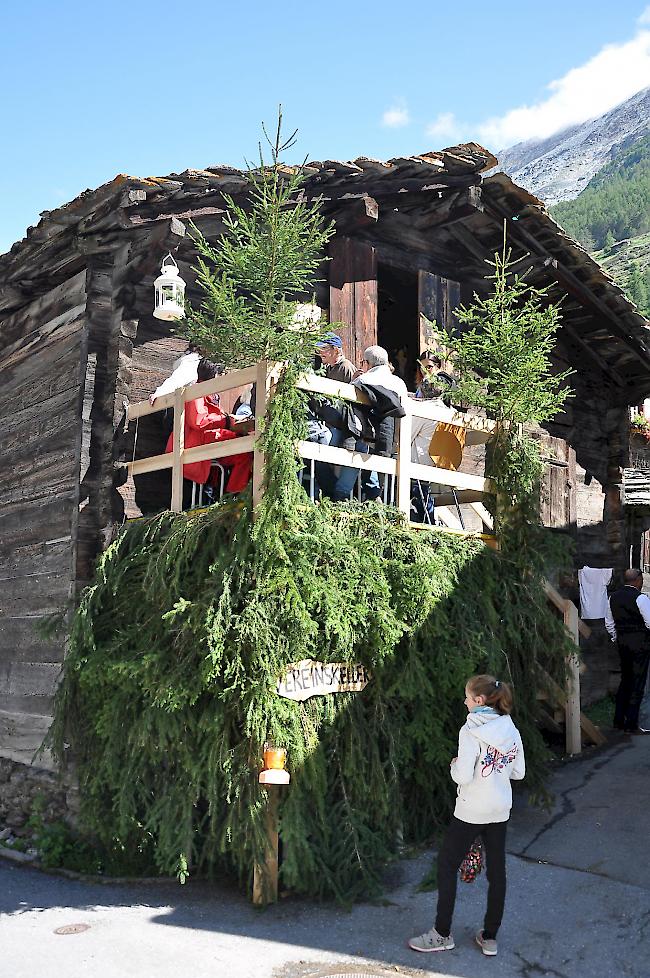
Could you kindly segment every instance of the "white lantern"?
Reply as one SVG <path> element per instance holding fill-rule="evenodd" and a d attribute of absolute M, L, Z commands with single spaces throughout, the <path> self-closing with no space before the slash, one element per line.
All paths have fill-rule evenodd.
<path fill-rule="evenodd" d="M 184 307 L 185 281 L 180 277 L 178 267 L 172 255 L 168 252 L 161 264 L 161 275 L 154 281 L 155 297 L 155 306 L 153 314 L 155 318 L 168 321 L 183 318 L 185 314 Z"/>

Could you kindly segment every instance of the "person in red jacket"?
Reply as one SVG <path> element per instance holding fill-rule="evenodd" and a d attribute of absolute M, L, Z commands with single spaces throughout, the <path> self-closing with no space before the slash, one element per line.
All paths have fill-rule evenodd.
<path fill-rule="evenodd" d="M 237 432 L 231 429 L 233 419 L 220 408 L 218 393 L 198 398 L 185 404 L 184 445 L 185 449 L 220 441 L 237 438 Z M 223 457 L 219 459 L 222 464 L 232 468 L 226 486 L 226 492 L 237 493 L 244 489 L 251 477 L 253 460 L 252 452 Z M 184 464 L 183 469 L 183 478 L 202 485 L 209 484 L 211 477 L 211 460 L 204 460 Z M 198 364 L 197 379 L 198 383 L 214 378 L 221 372 L 219 366 L 204 358 Z M 169 436 L 166 448 L 167 454 L 173 450 L 173 434 Z"/>

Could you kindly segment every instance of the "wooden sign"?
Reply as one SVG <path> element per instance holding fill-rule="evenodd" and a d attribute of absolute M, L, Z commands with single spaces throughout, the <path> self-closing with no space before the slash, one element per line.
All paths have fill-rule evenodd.
<path fill-rule="evenodd" d="M 280 696 L 297 701 L 303 701 L 315 695 L 325 695 L 341 692 L 355 692 L 363 690 L 372 676 L 363 664 L 324 663 L 311 660 L 301 660 L 300 662 L 288 665 L 286 675 L 278 681 L 277 692 Z"/>

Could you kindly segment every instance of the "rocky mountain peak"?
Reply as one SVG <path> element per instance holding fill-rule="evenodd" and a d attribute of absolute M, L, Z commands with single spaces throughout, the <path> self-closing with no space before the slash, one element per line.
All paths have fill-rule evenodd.
<path fill-rule="evenodd" d="M 514 181 L 539 197 L 549 206 L 561 201 L 575 198 L 587 185 L 593 176 L 622 149 L 650 131 L 650 86 L 601 116 L 568 128 L 541 141 L 532 140 L 520 143 L 499 153 L 499 169 L 508 174 Z"/>

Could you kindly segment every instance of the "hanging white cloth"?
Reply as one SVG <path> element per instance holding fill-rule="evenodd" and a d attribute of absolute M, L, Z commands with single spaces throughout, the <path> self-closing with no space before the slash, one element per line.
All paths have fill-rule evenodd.
<path fill-rule="evenodd" d="M 201 354 L 194 352 L 187 352 L 175 361 L 173 367 L 173 371 L 169 377 L 157 388 L 152 397 L 152 400 L 174 391 L 182 387 L 188 386 L 197 382 L 197 375 L 198 365 L 201 359 Z"/>
<path fill-rule="evenodd" d="M 586 619 L 604 619 L 609 611 L 607 586 L 611 581 L 613 573 L 613 568 L 596 568 L 585 566 L 578 571 L 580 591 L 581 618 Z"/>

